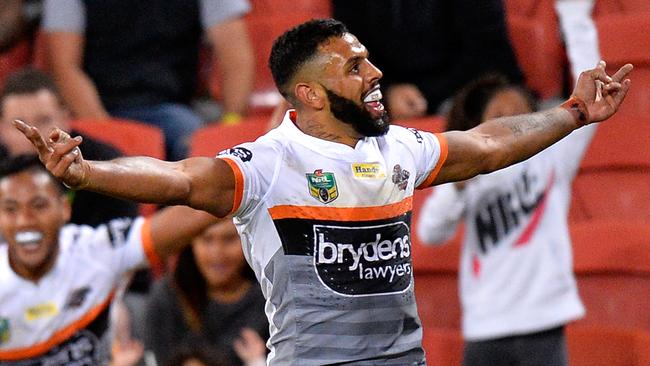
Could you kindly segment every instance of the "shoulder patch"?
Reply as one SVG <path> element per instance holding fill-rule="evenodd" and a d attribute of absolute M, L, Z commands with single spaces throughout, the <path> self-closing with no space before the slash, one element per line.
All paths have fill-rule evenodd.
<path fill-rule="evenodd" d="M 218 154 L 219 155 L 232 155 L 237 157 L 243 161 L 243 162 L 247 162 L 251 160 L 253 156 L 252 152 L 250 150 L 243 147 L 235 147 L 223 151 Z"/>
<path fill-rule="evenodd" d="M 417 129 L 410 127 L 409 126 L 408 130 L 414 134 L 418 143 L 423 143 L 423 138 L 419 131 Z"/>

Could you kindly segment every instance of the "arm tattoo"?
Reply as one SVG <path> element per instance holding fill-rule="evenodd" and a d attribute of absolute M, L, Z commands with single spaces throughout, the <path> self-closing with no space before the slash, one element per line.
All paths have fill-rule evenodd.
<path fill-rule="evenodd" d="M 534 131 L 538 131 L 545 130 L 557 123 L 557 118 L 550 110 L 528 115 L 526 115 L 525 120 L 520 117 L 516 117 L 504 118 L 500 120 L 500 124 L 510 130 L 516 138 L 518 137 Z"/>

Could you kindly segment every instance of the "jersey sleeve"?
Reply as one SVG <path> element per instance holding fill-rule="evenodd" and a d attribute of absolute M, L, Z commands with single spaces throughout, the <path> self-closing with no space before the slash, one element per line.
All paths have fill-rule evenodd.
<path fill-rule="evenodd" d="M 571 180 L 575 177 L 580 166 L 581 162 L 596 131 L 599 124 L 595 123 L 579 128 L 553 145 L 549 149 L 559 173 L 561 177 L 566 177 Z"/>
<path fill-rule="evenodd" d="M 199 0 L 202 26 L 206 29 L 220 24 L 228 20 L 246 15 L 251 9 L 250 3 L 246 0 Z"/>
<path fill-rule="evenodd" d="M 436 186 L 427 198 L 421 209 L 417 218 L 417 235 L 424 244 L 431 245 L 442 244 L 447 240 L 452 238 L 456 232 L 458 225 L 462 220 L 466 205 L 465 195 L 455 187 L 454 182 L 442 185 Z"/>
<path fill-rule="evenodd" d="M 398 126 L 391 126 L 391 132 L 395 138 L 405 146 L 411 153 L 415 161 L 417 172 L 415 186 L 418 189 L 430 187 L 437 176 L 447 157 L 447 143 L 443 134 L 436 134 L 411 128 L 406 128 Z"/>
<path fill-rule="evenodd" d="M 230 215 L 239 217 L 244 216 L 255 208 L 265 194 L 274 178 L 278 159 L 281 155 L 273 144 L 259 140 L 249 143 L 245 143 L 223 151 L 218 154 L 216 158 L 221 159 L 229 165 L 233 172 L 235 177 L 235 192 L 233 206 Z"/>
<path fill-rule="evenodd" d="M 43 17 L 42 26 L 44 30 L 49 32 L 60 31 L 64 31 L 78 33 L 83 33 L 84 31 L 86 21 L 85 14 L 85 7 L 81 0 L 45 0 L 43 7 Z"/>
<path fill-rule="evenodd" d="M 150 230 L 149 220 L 141 217 L 136 218 L 121 218 L 112 220 L 95 228 L 85 227 L 80 233 L 78 244 L 94 258 L 110 268 L 119 275 L 150 264 L 156 263 L 160 261 L 153 249 Z M 84 230 L 91 230 L 90 233 Z"/>

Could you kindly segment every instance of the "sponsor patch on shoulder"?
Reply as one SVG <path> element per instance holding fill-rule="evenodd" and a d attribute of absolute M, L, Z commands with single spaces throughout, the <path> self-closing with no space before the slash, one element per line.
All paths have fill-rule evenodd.
<path fill-rule="evenodd" d="M 25 317 L 26 321 L 34 321 L 45 318 L 50 318 L 58 315 L 59 311 L 58 306 L 54 302 L 50 301 L 30 307 L 25 310 Z"/>
<path fill-rule="evenodd" d="M 384 167 L 379 163 L 352 163 L 351 167 L 353 175 L 356 179 L 382 179 L 386 178 L 386 173 Z"/>
<path fill-rule="evenodd" d="M 244 162 L 247 162 L 251 160 L 253 156 L 253 154 L 249 149 L 242 147 L 236 147 L 228 149 L 222 151 L 218 154 L 219 156 L 224 155 L 233 155 L 233 156 L 237 157 Z"/>
<path fill-rule="evenodd" d="M 417 129 L 409 127 L 410 128 L 406 128 L 414 134 L 418 143 L 423 143 L 423 138 L 419 131 Z"/>

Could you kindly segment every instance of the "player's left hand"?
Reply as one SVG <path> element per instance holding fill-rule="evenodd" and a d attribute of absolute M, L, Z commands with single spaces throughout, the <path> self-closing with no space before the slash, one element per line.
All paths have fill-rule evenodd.
<path fill-rule="evenodd" d="M 72 188 L 81 189 L 87 186 L 87 181 L 89 165 L 83 158 L 79 147 L 83 139 L 79 136 L 73 138 L 66 132 L 57 128 L 53 129 L 49 134 L 47 139 L 43 137 L 37 128 L 24 122 L 16 119 L 12 124 L 29 139 L 38 152 L 39 158 L 49 172 L 57 178 L 61 179 L 66 185 Z"/>
<path fill-rule="evenodd" d="M 632 64 L 627 64 L 620 68 L 615 74 L 610 77 L 605 70 L 606 65 L 604 61 L 600 61 L 596 68 L 582 72 L 578 79 L 573 95 L 585 102 L 589 118 L 588 123 L 603 121 L 611 116 L 617 111 L 624 99 L 630 87 L 631 83 L 630 79 L 626 78 L 633 69 Z"/>

